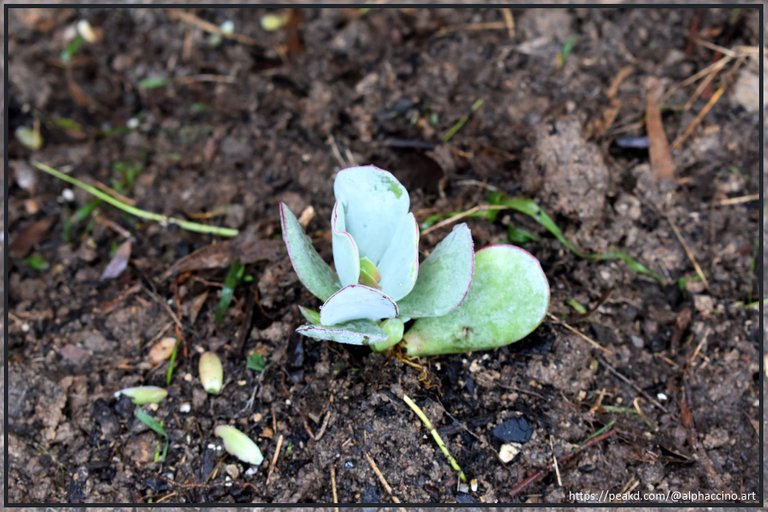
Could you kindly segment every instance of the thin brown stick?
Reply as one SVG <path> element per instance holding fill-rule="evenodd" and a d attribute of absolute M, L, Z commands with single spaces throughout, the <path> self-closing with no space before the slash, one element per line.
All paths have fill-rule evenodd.
<path fill-rule="evenodd" d="M 211 74 L 199 74 L 195 75 L 182 77 L 175 79 L 176 83 L 184 85 L 195 83 L 209 82 L 214 83 L 233 84 L 237 82 L 237 80 L 234 76 Z"/>
<path fill-rule="evenodd" d="M 710 42 L 699 38 L 695 38 L 695 43 L 699 45 L 707 48 L 721 53 L 730 57 L 737 57 L 740 55 L 737 51 L 730 49 L 724 47 Z"/>
<path fill-rule="evenodd" d="M 661 96 L 661 89 L 658 80 L 654 79 L 649 82 L 646 92 L 646 129 L 649 141 L 650 162 L 653 173 L 655 179 L 674 179 L 675 168 L 668 141 L 664 129 L 659 101 Z"/>
<path fill-rule="evenodd" d="M 678 87 L 686 87 L 705 77 L 710 75 L 714 69 L 721 67 L 733 58 L 726 56 L 711 64 L 702 69 L 693 75 L 692 75 L 678 84 Z M 677 86 L 669 91 L 665 97 L 670 95 L 669 94 L 677 89 Z"/>
<path fill-rule="evenodd" d="M 611 429 L 598 436 L 591 439 L 575 450 L 559 458 L 558 460 L 561 465 L 582 452 L 588 448 L 611 437 L 617 433 L 617 429 Z M 510 498 L 513 498 L 530 485 L 543 478 L 552 470 L 548 467 L 547 469 L 541 470 L 524 479 L 521 483 L 515 486 L 510 493 Z"/>
<path fill-rule="evenodd" d="M 716 490 L 721 491 L 725 488 L 722 480 L 715 469 L 711 459 L 699 440 L 698 433 L 694 424 L 691 390 L 684 373 L 682 380 L 682 396 L 679 403 L 681 422 L 686 431 L 689 444 L 693 447 L 697 454 L 698 460 L 705 470 L 709 478 L 711 484 Z"/>
<path fill-rule="evenodd" d="M 631 75 L 634 70 L 634 67 L 629 65 L 621 68 L 616 75 L 612 80 L 606 92 L 607 97 L 611 99 L 616 98 L 620 87 L 627 77 Z"/>
<path fill-rule="evenodd" d="M 332 413 L 333 412 L 329 410 L 326 414 L 326 415 L 324 419 L 318 432 L 314 438 L 315 441 L 319 441 L 324 435 L 328 426 Z"/>
<path fill-rule="evenodd" d="M 712 82 L 718 75 L 730 60 L 730 59 L 724 57 L 715 62 L 721 66 L 714 66 L 709 74 L 697 87 L 694 92 L 686 103 L 683 108 L 684 112 L 690 110 L 696 101 L 703 92 Z"/>
<path fill-rule="evenodd" d="M 332 464 L 330 467 L 330 475 L 332 490 L 332 499 L 334 504 L 338 504 L 338 499 L 336 482 L 335 473 L 335 468 Z M 339 512 L 339 508 L 334 506 L 334 512 Z"/>
<path fill-rule="evenodd" d="M 183 331 L 183 325 L 180 319 L 176 314 L 171 308 L 167 301 L 163 300 L 157 293 L 146 286 L 142 287 L 151 297 L 154 300 L 164 308 L 171 318 L 174 323 L 178 329 Z"/>
<path fill-rule="evenodd" d="M 604 365 L 608 371 L 631 387 L 637 392 L 639 393 L 651 403 L 664 412 L 668 412 L 666 408 L 649 394 L 628 378 L 619 372 L 602 357 L 598 356 L 600 363 Z"/>
<path fill-rule="evenodd" d="M 549 442 L 552 455 L 553 462 L 553 466 L 556 475 L 558 486 L 562 488 L 562 481 L 561 477 L 558 463 L 557 458 L 554 451 L 553 440 L 551 434 L 549 437 Z"/>
<path fill-rule="evenodd" d="M 568 323 L 561 320 L 557 317 L 551 313 L 547 313 L 547 315 L 550 319 L 563 326 L 570 331 L 580 337 L 586 341 L 594 347 L 603 352 L 609 354 L 613 354 L 613 350 L 604 347 L 595 340 L 580 331 Z"/>
<path fill-rule="evenodd" d="M 707 289 L 709 289 L 709 283 L 695 256 L 684 239 L 680 231 L 668 215 L 664 214 L 664 216 L 672 229 L 676 237 L 682 246 L 689 260 L 692 264 L 698 276 L 704 284 Z"/>
<path fill-rule="evenodd" d="M 265 484 L 265 486 L 268 486 L 272 475 L 282 446 L 283 440 L 283 434 L 280 434 L 278 438 L 276 448 L 270 466 Z"/>
<path fill-rule="evenodd" d="M 508 29 L 506 22 L 479 22 L 477 23 L 471 23 L 462 25 L 445 27 L 438 31 L 435 35 L 438 36 L 444 36 L 455 32 L 464 31 L 502 30 Z"/>
<path fill-rule="evenodd" d="M 516 30 L 514 18 L 512 12 L 511 8 L 501 8 L 500 10 L 504 18 L 504 20 L 507 30 L 509 38 L 514 38 Z"/>
<path fill-rule="evenodd" d="M 370 455 L 366 451 L 364 454 L 367 461 L 369 465 L 390 497 L 394 503 L 400 503 L 399 498 L 393 494 L 393 490 L 386 480 L 384 476 Z"/>
<path fill-rule="evenodd" d="M 751 194 L 743 196 L 723 199 L 715 203 L 716 206 L 730 206 L 757 201 L 761 198 L 759 194 Z"/>
<path fill-rule="evenodd" d="M 725 91 L 725 87 L 721 86 L 710 98 L 709 100 L 697 115 L 686 128 L 682 134 L 676 138 L 672 146 L 672 148 L 676 150 L 680 148 L 702 122 L 704 118 L 721 97 Z"/>
<path fill-rule="evenodd" d="M 243 44 L 254 46 L 259 46 L 259 41 L 248 36 L 240 34 L 226 32 L 216 25 L 200 18 L 194 14 L 178 9 L 168 9 L 166 12 L 171 20 L 178 20 L 201 29 L 206 32 L 216 34 L 225 39 L 236 41 Z"/>
<path fill-rule="evenodd" d="M 702 337 L 702 338 L 693 351 L 689 357 L 686 364 L 688 367 L 692 367 L 696 359 L 700 353 L 710 334 L 710 330 L 708 328 Z"/>

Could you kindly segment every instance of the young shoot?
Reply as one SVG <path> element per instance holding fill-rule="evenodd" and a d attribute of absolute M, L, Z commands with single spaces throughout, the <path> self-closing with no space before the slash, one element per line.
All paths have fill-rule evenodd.
<path fill-rule="evenodd" d="M 471 233 L 466 223 L 455 226 L 424 261 L 419 262 L 419 229 L 410 207 L 409 193 L 391 173 L 371 165 L 340 170 L 334 182 L 335 204 L 330 218 L 334 269 L 321 258 L 295 216 L 284 203 L 280 205 L 282 233 L 293 266 L 302 284 L 323 303 L 319 312 L 299 306 L 308 323 L 298 328 L 297 332 L 315 339 L 370 346 L 375 350 L 382 351 L 402 342 L 411 357 L 491 349 L 517 341 L 533 331 L 543 320 L 549 304 L 549 285 L 537 259 L 527 252 L 512 245 L 493 246 L 475 253 Z M 406 333 L 405 322 L 417 320 Z"/>

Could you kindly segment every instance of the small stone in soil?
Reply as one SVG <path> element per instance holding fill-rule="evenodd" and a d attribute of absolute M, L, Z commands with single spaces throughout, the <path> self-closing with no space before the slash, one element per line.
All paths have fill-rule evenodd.
<path fill-rule="evenodd" d="M 462 493 L 458 493 L 456 496 L 456 502 L 462 504 L 473 503 L 477 503 L 477 500 L 473 497 L 471 495 Z"/>
<path fill-rule="evenodd" d="M 381 499 L 379 496 L 378 492 L 374 486 L 370 486 L 365 489 L 364 494 L 362 500 L 363 503 L 380 503 Z"/>
<path fill-rule="evenodd" d="M 517 443 L 506 443 L 501 446 L 499 452 L 499 458 L 502 463 L 506 464 L 510 462 L 520 453 L 521 449 L 521 444 Z"/>
<path fill-rule="evenodd" d="M 518 443 L 525 443 L 531 438 L 533 431 L 529 422 L 523 417 L 510 418 L 494 428 L 491 433 L 494 438 L 505 443 L 515 442 Z"/>

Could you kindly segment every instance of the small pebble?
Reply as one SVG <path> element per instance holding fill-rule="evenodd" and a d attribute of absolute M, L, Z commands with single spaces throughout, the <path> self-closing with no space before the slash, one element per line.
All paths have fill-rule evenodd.
<path fill-rule="evenodd" d="M 513 442 L 518 443 L 524 443 L 531 439 L 533 430 L 529 422 L 523 417 L 515 417 L 507 420 L 497 426 L 492 430 L 491 435 L 498 440 L 507 443 Z"/>
<path fill-rule="evenodd" d="M 240 474 L 240 470 L 236 464 L 229 464 L 224 467 L 225 471 L 233 480 L 237 479 Z"/>
<path fill-rule="evenodd" d="M 521 445 L 518 443 L 506 443 L 501 446 L 499 453 L 499 458 L 502 463 L 508 463 L 514 459 L 521 451 Z"/>
<path fill-rule="evenodd" d="M 189 403 L 182 403 L 179 408 L 180 413 L 189 413 L 191 410 L 191 404 Z"/>
<path fill-rule="evenodd" d="M 471 495 L 462 493 L 458 493 L 456 496 L 456 502 L 461 504 L 465 504 L 476 503 L 477 501 Z"/>

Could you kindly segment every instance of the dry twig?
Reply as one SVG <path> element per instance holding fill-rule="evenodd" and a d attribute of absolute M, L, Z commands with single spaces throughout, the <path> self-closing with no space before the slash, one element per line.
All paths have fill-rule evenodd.
<path fill-rule="evenodd" d="M 248 36 L 224 31 L 216 25 L 200 18 L 194 14 L 189 12 L 183 11 L 179 9 L 168 9 L 167 14 L 171 20 L 178 20 L 201 29 L 206 32 L 216 34 L 222 38 L 232 40 L 244 44 L 254 46 L 259 46 L 259 41 Z"/>
<path fill-rule="evenodd" d="M 658 80 L 650 80 L 646 93 L 646 125 L 649 142 L 650 161 L 653 174 L 655 179 L 674 179 L 674 164 L 662 121 L 659 101 L 661 96 L 661 89 Z"/>
<path fill-rule="evenodd" d="M 391 498 L 393 502 L 397 503 L 401 503 L 398 497 L 394 495 L 391 487 L 378 467 L 375 462 L 370 455 L 366 452 L 364 454 L 367 461 L 369 465 L 377 477 L 387 493 Z"/>
<path fill-rule="evenodd" d="M 680 231 L 668 215 L 664 214 L 664 216 L 672 229 L 676 237 L 682 246 L 689 260 L 692 264 L 698 276 L 704 284 L 707 289 L 709 288 L 709 283 L 695 256 L 685 241 Z"/>
<path fill-rule="evenodd" d="M 594 347 L 603 352 L 609 354 L 613 354 L 613 351 L 611 349 L 604 347 L 595 340 L 580 331 L 571 325 L 561 320 L 557 317 L 551 313 L 547 313 L 547 315 L 550 319 L 563 326 L 570 331 L 586 341 Z"/>
<path fill-rule="evenodd" d="M 332 490 L 332 498 L 334 504 L 338 504 L 338 499 L 336 483 L 335 472 L 335 468 L 332 464 L 330 467 L 330 475 Z M 334 512 L 339 512 L 339 508 L 334 506 Z"/>
<path fill-rule="evenodd" d="M 714 204 L 717 206 L 728 206 L 735 205 L 757 201 L 761 198 L 759 194 L 750 194 L 743 196 L 723 199 Z"/>
<path fill-rule="evenodd" d="M 558 460 L 560 464 L 564 463 L 579 454 L 588 448 L 611 437 L 617 433 L 617 429 L 610 429 L 594 437 L 586 442 L 578 448 L 571 452 L 559 458 Z M 512 489 L 510 492 L 510 498 L 514 498 L 527 487 L 545 477 L 550 471 L 550 469 L 544 469 L 537 472 L 526 478 Z"/>
<path fill-rule="evenodd" d="M 516 30 L 514 18 L 512 12 L 511 8 L 501 8 L 500 10 L 504 19 L 505 24 L 507 29 L 508 35 L 510 38 L 514 38 Z"/>
<path fill-rule="evenodd" d="M 283 440 L 283 434 L 280 434 L 278 438 L 276 447 L 270 466 L 265 484 L 265 486 L 268 486 L 272 475 L 282 446 Z"/>
<path fill-rule="evenodd" d="M 649 394 L 628 378 L 619 372 L 602 357 L 598 356 L 600 362 L 609 372 L 630 386 L 655 406 L 664 412 L 668 412 L 666 408 Z"/>

